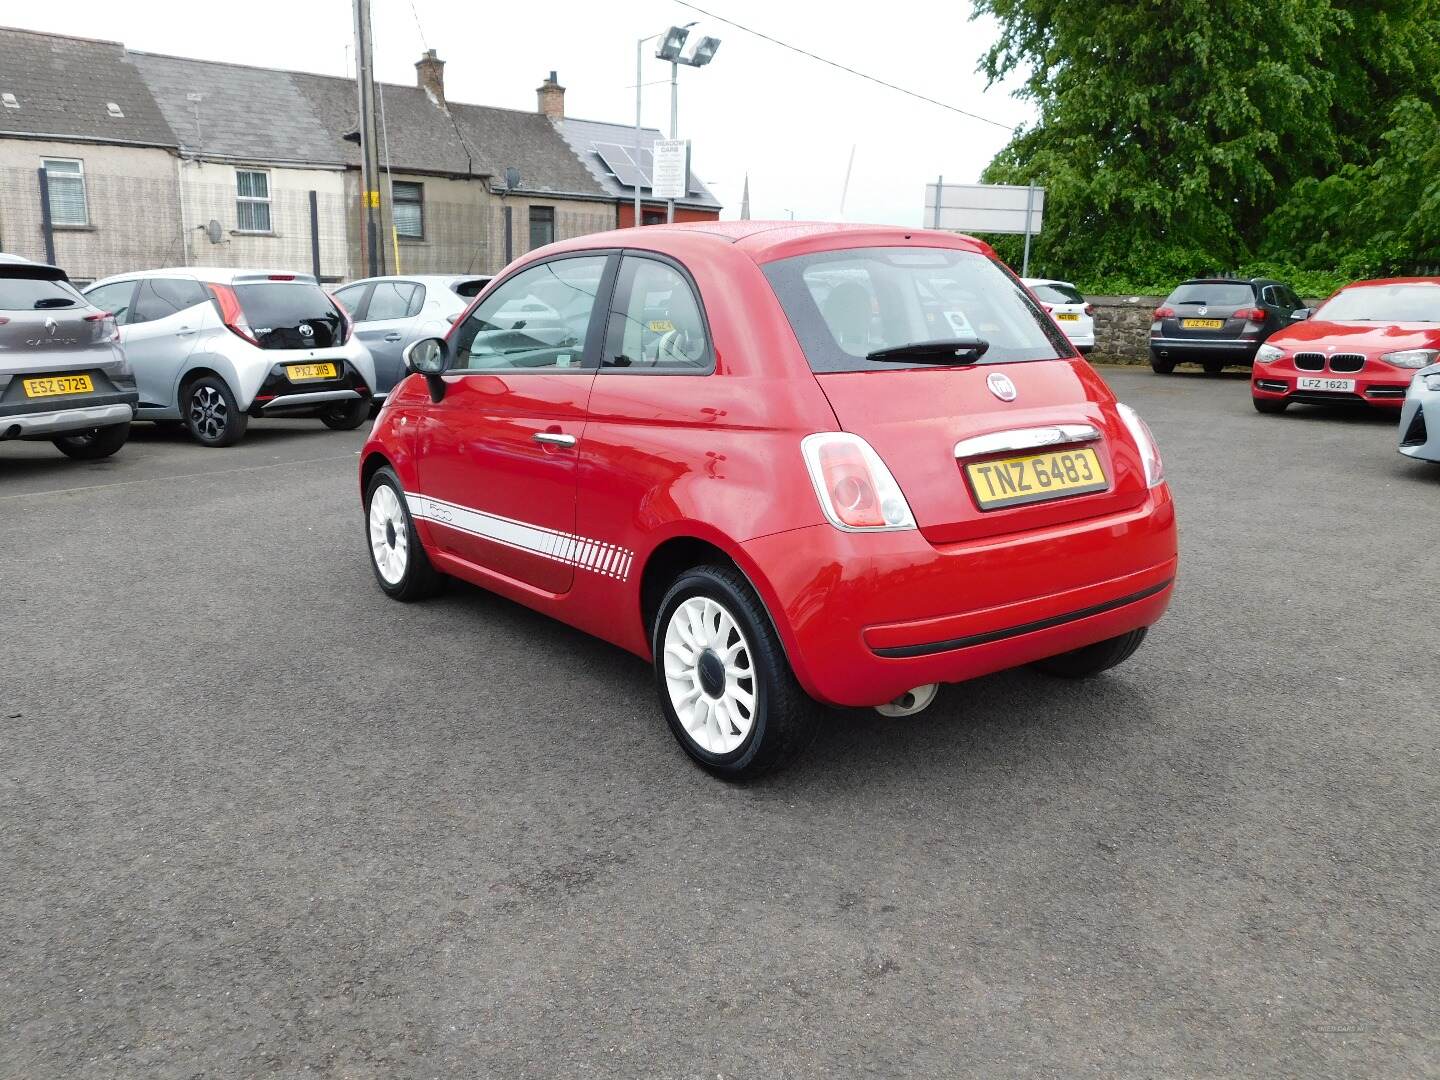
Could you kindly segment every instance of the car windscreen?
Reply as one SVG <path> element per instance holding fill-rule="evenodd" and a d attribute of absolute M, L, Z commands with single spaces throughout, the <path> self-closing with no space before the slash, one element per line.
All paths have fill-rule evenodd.
<path fill-rule="evenodd" d="M 1250 284 L 1243 282 L 1190 282 L 1178 286 L 1165 301 L 1167 306 L 1187 305 L 1236 308 L 1253 305 L 1255 301 L 1254 292 Z"/>
<path fill-rule="evenodd" d="M 20 311 L 70 308 L 84 306 L 85 302 L 76 290 L 64 281 L 4 275 L 0 277 L 0 310 Z"/>
<path fill-rule="evenodd" d="M 1054 359 L 1074 354 L 1070 344 L 1012 276 L 993 260 L 977 252 L 916 246 L 844 249 L 791 257 L 766 264 L 763 268 L 814 372 L 897 370 L 908 365 L 866 358 L 874 352 L 915 344 L 979 338 L 988 344 L 980 361 L 987 363 Z"/>
<path fill-rule="evenodd" d="M 1407 283 L 1402 284 L 1356 287 L 1343 290 L 1325 303 L 1315 313 L 1315 318 L 1332 321 L 1359 321 L 1389 323 L 1424 322 L 1440 322 L 1440 284 Z"/>
<path fill-rule="evenodd" d="M 1059 284 L 1037 284 L 1031 287 L 1037 298 L 1043 302 L 1054 304 L 1084 304 L 1085 300 L 1082 294 L 1072 286 Z"/>
<path fill-rule="evenodd" d="M 317 285 L 298 282 L 261 282 L 235 285 L 234 292 L 254 336 L 263 349 L 308 349 L 329 347 L 341 343 L 343 318 L 325 292 Z"/>

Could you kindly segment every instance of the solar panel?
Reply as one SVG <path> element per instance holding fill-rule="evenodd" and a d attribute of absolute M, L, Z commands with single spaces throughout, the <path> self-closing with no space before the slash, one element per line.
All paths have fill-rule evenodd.
<path fill-rule="evenodd" d="M 637 165 L 629 148 L 613 143 L 596 143 L 595 151 L 607 168 L 622 186 L 647 188 L 651 186 L 650 171 Z M 642 155 L 649 151 L 641 150 Z"/>

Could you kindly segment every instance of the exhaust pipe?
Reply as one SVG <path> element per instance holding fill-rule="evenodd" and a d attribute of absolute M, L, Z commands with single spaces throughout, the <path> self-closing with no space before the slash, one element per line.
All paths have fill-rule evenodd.
<path fill-rule="evenodd" d="M 902 694 L 887 704 L 875 707 L 876 711 L 881 715 L 890 718 L 901 718 L 915 715 L 927 709 L 934 701 L 938 693 L 938 683 L 931 683 L 916 687 Z"/>

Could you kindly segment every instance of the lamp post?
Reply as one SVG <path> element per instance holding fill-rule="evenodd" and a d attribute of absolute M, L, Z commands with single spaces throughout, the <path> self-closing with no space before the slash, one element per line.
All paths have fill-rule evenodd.
<path fill-rule="evenodd" d="M 720 44 L 719 38 L 703 36 L 689 55 L 683 55 L 684 46 L 689 34 L 689 28 L 695 26 L 693 22 L 682 26 L 672 26 L 665 34 L 661 43 L 657 48 L 656 57 L 671 62 L 671 110 L 670 137 L 672 141 L 678 139 L 678 66 L 682 64 L 696 68 L 705 66 L 712 60 Z M 675 199 L 667 199 L 667 222 L 674 222 Z"/>

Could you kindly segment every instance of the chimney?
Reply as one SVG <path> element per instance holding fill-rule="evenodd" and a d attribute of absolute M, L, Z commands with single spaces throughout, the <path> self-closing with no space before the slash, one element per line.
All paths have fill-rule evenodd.
<path fill-rule="evenodd" d="M 417 86 L 425 91 L 441 105 L 445 103 L 443 74 L 445 62 L 439 59 L 434 49 L 429 49 L 415 65 L 417 73 Z"/>
<path fill-rule="evenodd" d="M 538 111 L 552 120 L 556 121 L 564 119 L 564 104 L 565 88 L 558 84 L 556 72 L 552 70 L 549 74 L 548 79 L 537 89 Z"/>

